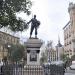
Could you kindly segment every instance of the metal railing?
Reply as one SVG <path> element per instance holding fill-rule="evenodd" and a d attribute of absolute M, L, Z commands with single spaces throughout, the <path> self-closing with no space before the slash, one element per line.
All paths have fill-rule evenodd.
<path fill-rule="evenodd" d="M 44 75 L 64 75 L 65 71 L 63 64 L 62 66 L 53 64 L 49 64 L 51 65 L 43 65 L 44 73 Z"/>
<path fill-rule="evenodd" d="M 18 65 L 14 65 L 10 64 L 12 65 L 4 65 L 0 67 L 0 75 L 64 75 L 64 68 L 65 67 L 56 65 L 52 65 L 42 66 L 44 67 L 40 66 L 35 66 L 37 65 L 33 66 L 26 66 L 25 68 L 22 66 L 19 67 Z"/>
<path fill-rule="evenodd" d="M 30 66 L 26 66 L 25 69 L 23 66 L 19 67 L 18 65 L 4 65 L 0 67 L 0 75 L 44 75 L 43 72 L 44 74 L 42 67 L 40 66 L 32 66 L 34 67 Z"/>

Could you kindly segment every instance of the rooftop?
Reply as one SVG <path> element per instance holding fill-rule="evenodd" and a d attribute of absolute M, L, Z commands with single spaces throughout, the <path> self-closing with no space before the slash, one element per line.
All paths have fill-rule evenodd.
<path fill-rule="evenodd" d="M 15 38 L 18 38 L 19 40 L 19 37 L 14 36 L 5 32 L 0 31 L 0 33 L 1 33 L 11 36 Z"/>

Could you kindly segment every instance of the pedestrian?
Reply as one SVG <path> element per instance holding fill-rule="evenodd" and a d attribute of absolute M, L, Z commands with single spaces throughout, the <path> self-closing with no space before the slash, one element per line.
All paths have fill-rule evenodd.
<path fill-rule="evenodd" d="M 64 68 L 66 72 L 67 70 L 67 60 L 64 64 Z"/>
<path fill-rule="evenodd" d="M 3 64 L 1 67 L 1 75 L 5 75 L 3 73 Z"/>

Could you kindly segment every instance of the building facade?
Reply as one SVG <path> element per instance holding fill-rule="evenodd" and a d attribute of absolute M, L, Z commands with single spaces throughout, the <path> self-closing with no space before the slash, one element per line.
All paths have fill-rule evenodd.
<path fill-rule="evenodd" d="M 51 62 L 56 61 L 57 61 L 57 51 L 55 50 L 50 50 L 48 53 L 48 55 L 50 59 Z"/>
<path fill-rule="evenodd" d="M 4 32 L 0 31 L 0 60 L 4 58 L 6 56 L 7 56 L 8 51 L 6 47 L 4 46 L 8 44 L 10 44 L 8 46 L 11 44 L 19 44 L 19 38 L 11 35 Z"/>
<path fill-rule="evenodd" d="M 48 61 L 52 62 L 55 61 L 60 61 L 61 60 L 61 56 L 64 52 L 64 48 L 62 44 L 60 43 L 60 39 L 58 37 L 58 43 L 55 48 L 55 50 L 50 43 L 50 46 L 48 43 L 47 50 Z"/>
<path fill-rule="evenodd" d="M 48 62 L 52 62 L 57 60 L 57 55 L 56 51 L 53 47 L 52 45 L 52 41 L 48 41 L 46 49 L 47 59 Z"/>
<path fill-rule="evenodd" d="M 71 56 L 75 54 L 75 4 L 71 3 L 70 2 L 68 10 L 70 17 L 70 21 L 65 25 L 63 29 L 64 31 L 64 54 L 68 54 L 66 55 L 71 58 Z"/>

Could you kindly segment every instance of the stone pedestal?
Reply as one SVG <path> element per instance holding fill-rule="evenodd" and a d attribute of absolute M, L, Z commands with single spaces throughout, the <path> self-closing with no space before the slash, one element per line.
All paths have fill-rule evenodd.
<path fill-rule="evenodd" d="M 26 75 L 43 75 L 43 70 L 41 66 L 40 65 L 40 61 L 39 56 L 40 48 L 42 44 L 42 41 L 39 39 L 33 38 L 29 38 L 31 39 L 28 39 L 26 43 L 27 53 L 27 65 L 23 68 L 25 68 L 25 71 Z"/>
<path fill-rule="evenodd" d="M 42 44 L 42 41 L 38 39 L 32 38 L 30 39 L 28 39 L 26 43 L 27 53 L 27 65 L 40 65 L 40 61 L 39 56 L 40 48 Z"/>

